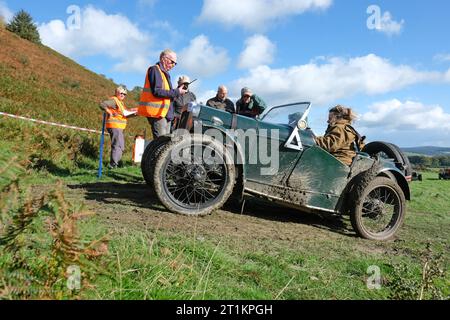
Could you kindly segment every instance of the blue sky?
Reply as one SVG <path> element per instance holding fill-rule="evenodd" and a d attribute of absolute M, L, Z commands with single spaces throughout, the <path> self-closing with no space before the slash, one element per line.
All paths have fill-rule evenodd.
<path fill-rule="evenodd" d="M 353 107 L 360 116 L 355 126 L 372 141 L 383 140 L 395 143 L 403 147 L 433 145 L 450 147 L 450 29 L 450 2 L 446 0 L 415 1 L 349 0 L 219 0 L 173 1 L 151 0 L 122 1 L 116 0 L 84 1 L 52 1 L 0 0 L 0 13 L 8 19 L 11 15 L 21 9 L 28 11 L 37 23 L 43 43 L 68 56 L 84 66 L 130 88 L 143 85 L 145 73 L 149 65 L 156 62 L 160 51 L 169 47 L 178 53 L 178 65 L 172 72 L 173 81 L 183 74 L 199 79 L 192 88 L 201 102 L 213 96 L 218 85 L 224 84 L 229 87 L 231 100 L 237 100 L 241 86 L 248 86 L 271 105 L 308 100 L 315 106 L 310 125 L 318 134 L 322 134 L 326 126 L 327 110 L 338 102 Z M 79 10 L 79 19 L 74 19 L 74 11 L 67 8 Z"/>

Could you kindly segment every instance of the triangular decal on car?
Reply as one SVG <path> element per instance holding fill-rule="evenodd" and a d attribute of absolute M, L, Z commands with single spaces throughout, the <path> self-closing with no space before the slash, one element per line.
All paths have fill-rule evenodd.
<path fill-rule="evenodd" d="M 298 127 L 297 129 L 296 127 L 291 134 L 285 145 L 285 147 L 291 149 L 299 151 L 301 151 L 303 150 L 303 146 L 301 140 Z"/>

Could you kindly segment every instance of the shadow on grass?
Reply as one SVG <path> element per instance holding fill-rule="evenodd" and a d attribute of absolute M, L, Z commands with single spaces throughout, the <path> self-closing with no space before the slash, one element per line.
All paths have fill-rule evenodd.
<path fill-rule="evenodd" d="M 71 185 L 67 186 L 71 189 L 82 189 L 86 191 L 85 196 L 86 200 L 95 200 L 95 201 L 110 205 L 129 205 L 149 209 L 161 211 L 164 210 L 162 205 L 160 205 L 158 200 L 146 184 L 145 184 L 140 180 L 133 183 L 103 182 L 87 183 L 83 184 Z M 136 177 L 130 175 L 119 173 L 113 173 L 117 178 L 127 176 L 132 177 L 138 180 Z"/>
<path fill-rule="evenodd" d="M 107 177 L 120 181 L 125 181 L 129 183 L 143 183 L 143 179 L 142 177 L 131 174 L 125 173 L 127 172 L 122 172 L 115 170 L 108 170 L 103 172 L 103 177 Z M 142 186 L 144 189 L 146 186 L 144 183 Z"/>
<path fill-rule="evenodd" d="M 53 161 L 45 159 L 38 159 L 31 167 L 35 170 L 44 170 L 55 176 L 65 178 L 70 176 L 71 174 L 70 170 L 57 166 Z"/>

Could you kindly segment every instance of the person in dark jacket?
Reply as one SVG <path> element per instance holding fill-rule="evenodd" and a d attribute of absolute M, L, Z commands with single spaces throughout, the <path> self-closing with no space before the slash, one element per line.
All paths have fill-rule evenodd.
<path fill-rule="evenodd" d="M 217 95 L 213 98 L 209 99 L 207 102 L 207 106 L 209 106 L 217 109 L 224 110 L 231 113 L 235 113 L 235 109 L 234 104 L 231 100 L 227 98 L 228 93 L 228 89 L 223 85 L 220 85 L 218 88 Z"/>
<path fill-rule="evenodd" d="M 351 165 L 354 157 L 356 156 L 355 143 L 356 143 L 360 150 L 364 147 L 364 143 L 355 129 L 351 125 L 356 116 L 352 109 L 339 105 L 330 110 L 329 113 L 328 123 L 329 125 L 324 136 L 322 137 L 315 137 L 316 144 L 330 153 L 343 163 L 347 165 Z"/>
<path fill-rule="evenodd" d="M 169 72 L 177 63 L 177 56 L 175 52 L 169 49 L 167 49 L 160 53 L 160 61 L 149 68 L 146 76 L 145 83 L 141 96 L 138 111 L 138 115 L 146 117 L 152 129 L 153 139 L 166 134 L 170 134 L 171 122 L 174 116 L 173 100 L 183 95 L 188 91 L 181 87 L 174 89 L 172 87 L 171 78 Z"/>
<path fill-rule="evenodd" d="M 174 111 L 173 128 L 175 128 L 180 118 L 183 111 L 186 111 L 186 108 L 189 103 L 194 102 L 196 101 L 196 97 L 194 93 L 189 90 L 189 86 L 191 82 L 190 78 L 187 76 L 180 76 L 177 83 L 178 84 L 178 88 L 183 86 L 183 89 L 187 90 L 185 94 L 181 96 L 176 97 L 173 102 Z"/>
<path fill-rule="evenodd" d="M 236 113 L 248 117 L 255 118 L 261 114 L 262 114 L 266 107 L 266 103 L 258 96 L 252 92 L 249 88 L 245 87 L 241 91 L 241 98 L 236 103 Z"/>

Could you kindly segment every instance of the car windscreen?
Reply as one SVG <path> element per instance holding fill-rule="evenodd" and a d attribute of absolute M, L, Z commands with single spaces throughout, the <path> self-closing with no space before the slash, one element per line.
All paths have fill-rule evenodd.
<path fill-rule="evenodd" d="M 297 104 L 284 105 L 271 108 L 268 112 L 262 115 L 261 121 L 268 123 L 277 124 L 288 125 L 294 127 L 296 126 L 298 121 L 302 118 L 303 115 L 310 105 L 310 103 L 295 103 Z"/>

